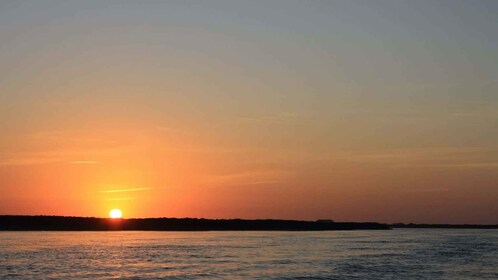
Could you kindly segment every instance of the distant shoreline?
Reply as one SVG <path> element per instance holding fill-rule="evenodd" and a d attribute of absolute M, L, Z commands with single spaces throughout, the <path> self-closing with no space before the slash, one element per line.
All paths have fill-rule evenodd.
<path fill-rule="evenodd" d="M 335 222 L 328 220 L 308 221 L 265 219 L 248 220 L 240 219 L 214 219 L 192 218 L 142 218 L 118 219 L 87 217 L 49 216 L 5 215 L 0 215 L 0 231 L 114 231 L 127 230 L 164 231 L 255 231 L 259 230 L 274 231 L 321 231 L 344 230 L 386 230 L 400 228 L 429 228 L 452 229 L 498 229 L 498 225 L 462 224 L 428 224 L 398 223 L 390 224 L 370 222 Z"/>
<path fill-rule="evenodd" d="M 493 225 L 475 224 L 415 224 L 411 223 L 407 224 L 401 223 L 397 223 L 395 224 L 390 224 L 388 225 L 392 228 L 429 228 L 450 229 L 498 229 L 498 224 Z"/>
<path fill-rule="evenodd" d="M 386 224 L 369 222 L 365 223 L 347 222 L 319 221 L 278 220 L 270 219 L 245 220 L 241 219 L 208 219 L 186 218 L 162 218 L 120 219 L 81 217 L 51 216 L 28 216 L 0 215 L 0 231 L 124 231 L 128 230 L 161 231 L 261 231 L 321 231 L 344 230 L 390 230 L 390 226 Z"/>

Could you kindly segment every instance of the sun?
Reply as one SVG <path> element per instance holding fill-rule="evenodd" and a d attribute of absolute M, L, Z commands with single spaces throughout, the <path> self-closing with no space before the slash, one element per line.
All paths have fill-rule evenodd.
<path fill-rule="evenodd" d="M 112 209 L 114 210 L 111 210 L 109 214 L 110 218 L 117 219 L 115 218 L 120 218 L 122 217 L 122 213 L 121 210 L 117 209 Z"/>

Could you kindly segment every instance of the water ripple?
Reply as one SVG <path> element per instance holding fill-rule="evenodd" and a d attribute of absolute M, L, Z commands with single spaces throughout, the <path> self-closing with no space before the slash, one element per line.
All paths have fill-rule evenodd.
<path fill-rule="evenodd" d="M 0 279 L 115 279 L 304 279 L 498 279 L 498 232 L 494 230 L 475 230 L 402 229 L 389 231 L 313 232 L 0 232 Z"/>

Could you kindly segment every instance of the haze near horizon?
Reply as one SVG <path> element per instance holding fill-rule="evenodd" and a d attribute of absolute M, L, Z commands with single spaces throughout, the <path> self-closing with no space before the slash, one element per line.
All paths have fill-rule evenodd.
<path fill-rule="evenodd" d="M 125 217 L 279 218 L 284 219 L 434 223 L 465 223 L 498 224 L 498 43 L 498 1 L 280 1 L 0 1 L 0 214 L 87 216 L 106 217 L 111 209 L 120 209 Z"/>

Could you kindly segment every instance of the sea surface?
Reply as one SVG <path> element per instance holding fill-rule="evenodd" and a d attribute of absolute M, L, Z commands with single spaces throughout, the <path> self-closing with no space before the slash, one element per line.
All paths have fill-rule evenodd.
<path fill-rule="evenodd" d="M 272 232 L 266 231 L 244 232 L 149 232 L 142 231 L 122 232 L 0 232 L 0 279 L 90 279 L 242 279 L 498 279 L 498 230 L 458 229 L 397 229 L 389 231 L 338 231 L 316 232 Z"/>

